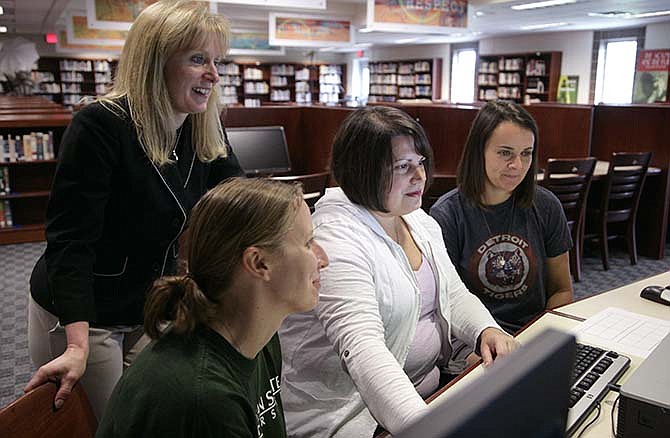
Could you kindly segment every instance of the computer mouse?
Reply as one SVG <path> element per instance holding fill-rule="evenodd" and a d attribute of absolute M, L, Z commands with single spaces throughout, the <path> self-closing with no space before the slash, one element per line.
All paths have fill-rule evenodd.
<path fill-rule="evenodd" d="M 669 286 L 664 287 L 652 285 L 646 287 L 641 291 L 640 295 L 641 297 L 661 304 L 670 306 L 670 289 L 668 289 Z"/>

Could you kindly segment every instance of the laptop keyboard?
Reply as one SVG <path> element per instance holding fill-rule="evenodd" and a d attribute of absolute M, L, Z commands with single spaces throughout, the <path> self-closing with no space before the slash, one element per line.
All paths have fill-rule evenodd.
<path fill-rule="evenodd" d="M 567 425 L 567 434 L 572 435 L 596 407 L 598 403 L 607 394 L 609 384 L 617 381 L 630 365 L 630 359 L 615 352 L 588 345 L 577 343 L 576 358 L 573 370 L 573 383 L 571 389 Z"/>

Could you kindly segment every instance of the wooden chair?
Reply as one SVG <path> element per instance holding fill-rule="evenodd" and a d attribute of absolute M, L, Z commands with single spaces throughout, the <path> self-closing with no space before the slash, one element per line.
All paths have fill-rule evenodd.
<path fill-rule="evenodd" d="M 315 203 L 324 195 L 329 179 L 329 172 L 321 172 L 306 175 L 284 176 L 278 176 L 272 177 L 272 179 L 291 183 L 292 182 L 300 182 L 302 185 L 304 198 L 311 211 L 313 211 Z"/>
<path fill-rule="evenodd" d="M 589 156 L 589 158 L 565 159 L 549 159 L 542 185 L 554 193 L 560 201 L 567 220 L 574 246 L 570 252 L 570 262 L 573 279 L 577 282 L 581 280 L 581 265 L 583 245 L 585 213 L 588 194 L 597 159 Z"/>
<path fill-rule="evenodd" d="M 97 421 L 87 398 L 81 385 L 77 384 L 68 398 L 60 409 L 54 410 L 54 398 L 58 387 L 53 383 L 47 383 L 22 396 L 0 411 L 0 437 L 25 438 L 93 438 L 97 428 Z"/>
<path fill-rule="evenodd" d="M 587 210 L 588 221 L 600 243 L 601 257 L 604 269 L 609 270 L 608 239 L 626 235 L 627 243 L 631 264 L 635 265 L 637 261 L 636 234 L 636 220 L 638 206 L 651 157 L 651 151 L 641 153 L 613 153 L 610 161 L 607 175 L 605 180 L 599 207 Z M 620 233 L 612 234 L 611 224 L 618 224 L 626 229 Z"/>

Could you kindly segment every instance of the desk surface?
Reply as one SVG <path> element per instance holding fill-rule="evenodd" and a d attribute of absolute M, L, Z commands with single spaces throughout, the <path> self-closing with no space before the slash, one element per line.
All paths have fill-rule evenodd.
<path fill-rule="evenodd" d="M 608 307 L 619 307 L 629 311 L 670 321 L 670 307 L 666 306 L 640 298 L 639 293 L 642 288 L 648 285 L 655 284 L 663 285 L 670 284 L 670 273 L 664 273 L 585 299 L 581 300 L 546 313 L 518 334 L 516 338 L 523 344 L 540 334 L 543 330 L 549 327 L 569 331 L 582 320 L 591 316 Z M 601 403 L 602 410 L 598 419 L 584 432 L 583 438 L 611 438 L 611 416 L 612 406 L 618 394 L 610 391 Z M 438 404 L 466 389 L 469 384 L 486 371 L 481 364 L 444 388 L 431 402 Z M 637 367 L 642 363 L 643 359 L 629 354 L 631 361 L 631 366 L 619 380 L 619 384 L 625 382 Z M 596 416 L 598 410 L 594 411 L 573 436 L 577 436 L 585 426 Z"/>
<path fill-rule="evenodd" d="M 565 305 L 555 309 L 554 311 L 581 318 L 587 318 L 594 315 L 607 307 L 618 307 L 633 312 L 648 316 L 666 320 L 670 320 L 670 306 L 665 306 L 640 297 L 640 293 L 643 288 L 649 285 L 657 285 L 664 286 L 670 284 L 670 272 L 666 272 L 636 282 L 622 287 L 577 301 L 571 304 Z"/>

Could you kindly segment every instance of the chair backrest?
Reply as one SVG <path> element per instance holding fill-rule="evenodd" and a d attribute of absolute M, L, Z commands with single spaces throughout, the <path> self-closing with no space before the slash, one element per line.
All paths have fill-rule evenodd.
<path fill-rule="evenodd" d="M 428 213 L 434 203 L 443 195 L 456 187 L 456 176 L 434 176 L 432 182 L 427 191 L 425 191 L 422 201 L 422 209 Z"/>
<path fill-rule="evenodd" d="M 0 411 L 0 437 L 25 438 L 68 438 L 72 437 L 83 438 L 94 437 L 97 427 L 97 421 L 87 398 L 80 384 L 75 385 L 73 391 L 60 409 L 54 411 L 54 398 L 58 387 L 53 383 L 47 383 L 22 396 Z"/>
<path fill-rule="evenodd" d="M 300 182 L 302 185 L 304 199 L 308 206 L 312 209 L 314 205 L 323 195 L 327 186 L 329 177 L 329 172 L 320 172 L 306 175 L 284 176 L 280 176 L 272 177 L 272 179 L 290 183 L 293 182 Z"/>
<path fill-rule="evenodd" d="M 544 179 L 542 185 L 554 193 L 561 203 L 567 219 L 571 232 L 576 229 L 581 217 L 583 217 L 589 190 L 596 164 L 596 158 L 590 157 L 586 158 L 564 159 L 548 159 Z"/>
<path fill-rule="evenodd" d="M 651 157 L 651 152 L 633 153 L 622 152 L 624 153 L 613 153 L 610 161 L 601 204 L 601 214 L 606 216 L 607 222 L 615 222 L 626 221 L 636 213 Z"/>

